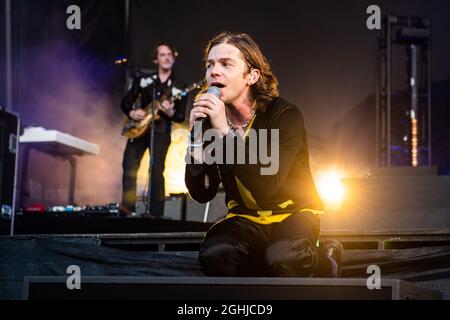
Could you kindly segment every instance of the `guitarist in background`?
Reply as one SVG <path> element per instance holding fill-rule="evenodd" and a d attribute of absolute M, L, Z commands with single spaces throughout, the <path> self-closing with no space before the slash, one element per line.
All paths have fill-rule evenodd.
<path fill-rule="evenodd" d="M 172 69 L 177 53 L 171 45 L 165 42 L 158 42 L 154 49 L 152 58 L 157 67 L 157 71 L 146 77 L 136 77 L 130 89 L 122 100 L 121 107 L 124 113 L 131 119 L 139 122 L 146 117 L 147 113 L 151 113 L 151 108 L 147 108 L 152 101 L 153 95 L 153 87 L 155 87 L 156 99 L 155 113 L 159 117 L 155 117 L 153 170 L 151 174 L 152 186 L 150 216 L 159 217 L 163 216 L 165 190 L 163 174 L 166 154 L 171 142 L 171 131 L 172 121 L 180 123 L 184 121 L 187 101 L 187 96 L 170 103 L 169 98 L 181 91 L 181 83 L 175 76 Z M 124 153 L 123 164 L 122 193 L 121 214 L 128 216 L 135 212 L 137 185 L 137 172 L 142 158 L 147 148 L 150 148 L 150 138 L 151 130 L 149 129 L 143 136 L 133 139 L 128 139 Z"/>

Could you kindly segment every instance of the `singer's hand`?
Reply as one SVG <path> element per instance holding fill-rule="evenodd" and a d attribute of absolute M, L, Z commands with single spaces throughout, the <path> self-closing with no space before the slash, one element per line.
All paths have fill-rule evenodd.
<path fill-rule="evenodd" d="M 191 113 L 193 113 L 200 117 L 204 117 L 208 116 L 210 121 L 213 128 L 217 129 L 222 136 L 226 135 L 229 129 L 225 108 L 225 104 L 215 95 L 206 93 L 199 96 L 196 100 L 193 105 L 194 107 Z"/>
<path fill-rule="evenodd" d="M 145 118 L 147 114 L 146 113 L 143 109 L 134 109 L 136 110 L 131 110 L 129 114 L 130 118 L 131 118 L 136 121 L 140 121 L 144 119 Z"/>
<path fill-rule="evenodd" d="M 190 117 L 189 122 L 190 127 L 189 131 L 191 131 L 193 129 L 195 121 L 197 120 L 201 120 L 207 118 L 207 114 L 202 111 L 201 108 L 199 108 L 195 107 L 195 102 L 193 107 L 190 113 Z"/>

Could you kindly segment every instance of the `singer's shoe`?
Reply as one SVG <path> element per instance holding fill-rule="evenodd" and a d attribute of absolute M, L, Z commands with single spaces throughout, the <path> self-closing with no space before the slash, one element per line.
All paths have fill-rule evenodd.
<path fill-rule="evenodd" d="M 335 240 L 329 240 L 319 246 L 319 251 L 318 266 L 315 273 L 315 277 L 320 277 L 337 278 L 340 276 L 343 251 L 343 247 L 341 243 Z"/>

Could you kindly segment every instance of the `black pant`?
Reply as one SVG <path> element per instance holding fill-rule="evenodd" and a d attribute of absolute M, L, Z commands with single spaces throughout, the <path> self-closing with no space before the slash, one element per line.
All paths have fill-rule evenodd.
<path fill-rule="evenodd" d="M 199 251 L 199 261 L 206 276 L 273 276 L 296 277 L 307 277 L 312 276 L 317 266 L 318 257 L 316 244 L 319 236 L 320 228 L 320 218 L 310 213 L 298 213 L 290 216 L 281 222 L 267 225 L 258 224 L 242 217 L 235 217 L 224 220 L 214 225 L 207 233 Z"/>
<path fill-rule="evenodd" d="M 146 135 L 137 139 L 129 139 L 126 146 L 123 159 L 122 198 L 122 204 L 132 211 L 135 211 L 137 183 L 137 172 L 143 156 L 147 148 L 150 148 L 150 130 Z M 154 138 L 154 155 L 153 159 L 154 163 L 151 176 L 152 182 L 151 204 L 150 213 L 159 217 L 163 215 L 165 194 L 164 183 L 164 177 L 163 175 L 166 155 L 171 141 L 170 133 L 155 133 Z"/>

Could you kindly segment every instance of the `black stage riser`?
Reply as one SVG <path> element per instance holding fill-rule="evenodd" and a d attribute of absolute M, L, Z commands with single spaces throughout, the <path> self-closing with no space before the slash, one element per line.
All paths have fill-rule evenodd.
<path fill-rule="evenodd" d="M 24 299 L 39 300 L 55 299 L 62 300 L 95 299 L 160 300 L 312 300 L 377 300 L 442 299 L 442 294 L 438 291 L 422 288 L 405 281 L 395 280 L 382 280 L 380 289 L 369 290 L 365 279 L 285 278 L 236 278 L 174 277 L 106 277 L 102 278 L 86 277 L 81 279 L 81 290 L 69 290 L 66 285 L 67 277 L 38 277 L 36 278 L 25 278 Z"/>

